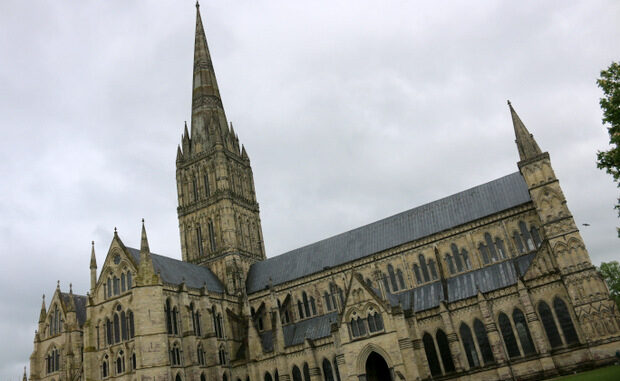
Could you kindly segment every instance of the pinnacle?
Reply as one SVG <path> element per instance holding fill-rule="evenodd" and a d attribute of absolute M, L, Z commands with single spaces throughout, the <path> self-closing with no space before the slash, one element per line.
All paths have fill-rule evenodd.
<path fill-rule="evenodd" d="M 522 121 L 514 109 L 509 99 L 507 102 L 510 110 L 516 139 L 515 141 L 519 152 L 520 160 L 526 160 L 542 154 L 542 152 L 532 134 L 527 129 Z"/>
<path fill-rule="evenodd" d="M 142 223 L 141 242 L 140 252 L 150 253 L 146 231 L 145 226 L 144 219 L 142 219 Z"/>

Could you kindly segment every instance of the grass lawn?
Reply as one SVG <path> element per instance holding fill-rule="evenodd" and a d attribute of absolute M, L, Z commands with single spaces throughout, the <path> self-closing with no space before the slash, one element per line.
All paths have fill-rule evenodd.
<path fill-rule="evenodd" d="M 587 381 L 591 380 L 602 381 L 616 381 L 620 380 L 620 365 L 616 365 L 607 367 L 576 374 L 553 379 L 555 381 Z"/>

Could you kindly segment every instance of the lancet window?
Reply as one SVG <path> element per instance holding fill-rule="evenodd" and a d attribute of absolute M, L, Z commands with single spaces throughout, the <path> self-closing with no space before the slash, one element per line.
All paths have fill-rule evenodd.
<path fill-rule="evenodd" d="M 441 367 L 435 346 L 434 341 L 432 337 L 428 332 L 423 335 L 423 342 L 426 356 L 430 371 L 432 376 L 440 376 L 442 373 Z"/>
<path fill-rule="evenodd" d="M 530 230 L 527 229 L 527 225 L 524 221 L 520 221 L 518 225 L 519 229 L 513 232 L 513 238 L 518 249 L 520 253 L 525 253 L 536 250 L 542 243 L 539 230 L 533 225 Z"/>
<path fill-rule="evenodd" d="M 369 313 L 367 317 L 368 327 L 369 325 L 369 332 L 372 333 L 380 331 L 384 328 L 382 319 L 381 314 L 377 313 L 379 312 L 375 312 L 373 313 Z"/>
<path fill-rule="evenodd" d="M 124 351 L 120 350 L 117 356 L 116 361 L 116 374 L 119 375 L 125 372 L 125 362 Z"/>
<path fill-rule="evenodd" d="M 174 343 L 173 347 L 170 350 L 170 363 L 174 366 L 179 366 L 182 364 L 181 351 L 178 343 Z"/>
<path fill-rule="evenodd" d="M 478 319 L 474 319 L 474 331 L 476 338 L 483 360 L 486 365 L 494 363 L 494 356 L 490 344 L 486 330 L 485 325 Z"/>
<path fill-rule="evenodd" d="M 500 261 L 506 259 L 507 257 L 504 241 L 498 237 L 492 238 L 491 234 L 487 232 L 484 235 L 484 242 L 479 244 L 478 248 L 484 264 L 488 264 L 494 262 Z"/>
<path fill-rule="evenodd" d="M 197 349 L 197 355 L 198 361 L 200 366 L 205 366 L 206 364 L 206 359 L 205 352 L 202 346 L 202 344 L 198 344 Z"/>
<path fill-rule="evenodd" d="M 216 250 L 216 241 L 214 228 L 213 221 L 211 220 L 208 221 L 208 226 L 209 240 L 211 252 L 215 252 Z"/>
<path fill-rule="evenodd" d="M 459 331 L 460 335 L 469 365 L 470 368 L 475 368 L 480 366 L 480 363 L 476 349 L 471 331 L 468 325 L 462 322 Z"/>
<path fill-rule="evenodd" d="M 563 345 L 560 335 L 551 310 L 546 302 L 541 301 L 538 306 L 538 310 L 545 332 L 550 344 L 552 348 L 557 348 Z"/>
<path fill-rule="evenodd" d="M 561 298 L 557 297 L 553 300 L 554 311 L 563 333 L 567 344 L 570 345 L 579 343 L 579 339 L 571 318 L 570 314 L 566 305 L 564 301 Z"/>
<path fill-rule="evenodd" d="M 195 307 L 194 303 L 190 303 L 190 312 L 192 323 L 193 331 L 195 336 L 201 336 L 201 331 L 200 312 Z"/>
<path fill-rule="evenodd" d="M 455 371 L 455 367 L 453 361 L 447 337 L 443 330 L 439 329 L 436 334 L 437 345 L 439 349 L 441 359 L 443 364 L 444 370 L 447 374 Z"/>
<path fill-rule="evenodd" d="M 45 359 L 46 359 L 46 368 L 47 374 L 55 372 L 59 370 L 60 370 L 60 353 L 58 349 L 54 347 L 48 352 L 48 353 Z"/>
<path fill-rule="evenodd" d="M 62 332 L 63 321 L 61 312 L 56 303 L 50 313 L 49 322 L 49 335 L 52 336 L 58 334 Z"/>
<path fill-rule="evenodd" d="M 110 375 L 109 374 L 108 355 L 106 354 L 103 359 L 101 368 L 102 378 L 106 378 Z"/>

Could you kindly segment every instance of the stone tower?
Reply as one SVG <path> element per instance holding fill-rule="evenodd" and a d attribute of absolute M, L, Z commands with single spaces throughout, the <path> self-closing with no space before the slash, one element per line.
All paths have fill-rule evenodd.
<path fill-rule="evenodd" d="M 590 343 L 604 338 L 614 331 L 606 328 L 614 326 L 614 318 L 618 313 L 615 303 L 609 298 L 609 294 L 604 282 L 591 262 L 588 252 L 568 206 L 564 195 L 551 165 L 549 153 L 541 151 L 533 136 L 527 129 L 509 102 L 508 102 L 513 122 L 520 159 L 518 166 L 528 186 L 532 201 L 540 218 L 548 246 L 552 254 L 552 259 L 567 290 L 584 335 Z"/>
<path fill-rule="evenodd" d="M 231 293 L 238 292 L 244 283 L 248 268 L 252 263 L 265 259 L 261 225 L 249 157 L 244 147 L 240 146 L 238 138 L 231 124 L 229 125 L 225 114 L 202 22 L 199 7 L 197 3 L 193 80 L 191 132 L 185 127 L 177 153 L 176 168 L 178 199 L 178 214 L 183 260 L 208 267 L 217 275 Z"/>

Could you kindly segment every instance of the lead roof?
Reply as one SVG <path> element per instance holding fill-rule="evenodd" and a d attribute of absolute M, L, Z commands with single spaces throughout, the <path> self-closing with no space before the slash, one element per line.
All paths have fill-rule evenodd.
<path fill-rule="evenodd" d="M 153 253 L 150 253 L 155 272 L 160 274 L 163 282 L 170 284 L 179 285 L 183 283 L 192 288 L 201 288 L 206 286 L 209 291 L 220 293 L 224 293 L 224 288 L 218 278 L 213 274 L 209 268 L 182 261 Z M 138 264 L 140 263 L 140 250 L 133 248 L 127 247 L 127 249 Z"/>
<path fill-rule="evenodd" d="M 447 197 L 409 210 L 358 228 L 253 264 L 250 268 L 246 284 L 248 293 L 254 293 L 267 287 L 270 282 L 274 285 L 280 284 L 319 272 L 325 269 L 360 259 L 378 252 L 409 242 L 530 202 L 531 198 L 525 181 L 519 171 Z"/>
<path fill-rule="evenodd" d="M 66 293 L 59 293 L 65 306 L 69 306 L 71 302 L 71 296 L 73 296 L 73 300 L 74 302 L 77 321 L 79 326 L 82 327 L 86 319 L 86 313 L 87 297 L 83 295 L 72 294 Z"/>

